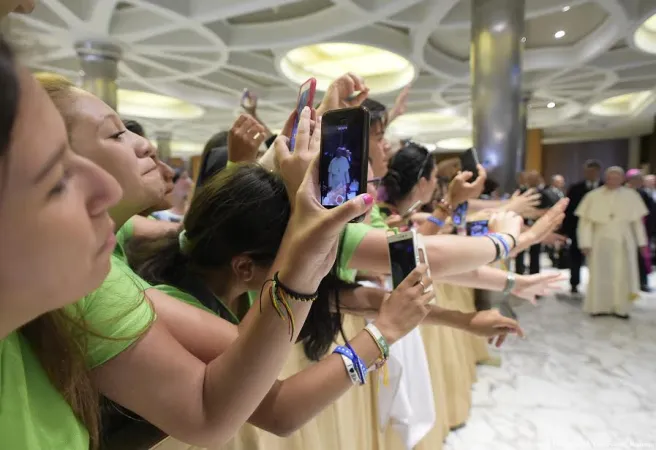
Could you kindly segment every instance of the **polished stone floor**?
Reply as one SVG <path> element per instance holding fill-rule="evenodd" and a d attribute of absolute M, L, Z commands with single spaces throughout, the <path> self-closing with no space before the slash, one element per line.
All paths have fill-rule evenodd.
<path fill-rule="evenodd" d="M 449 434 L 444 450 L 510 450 L 557 449 L 566 450 L 609 449 L 656 449 L 656 294 L 646 294 L 635 303 L 631 318 L 627 321 L 613 318 L 592 318 L 581 312 L 580 303 L 562 295 L 542 299 L 537 308 L 525 303 L 515 309 L 527 334 L 526 340 L 513 339 L 506 343 L 500 352 L 502 363 L 500 368 L 483 366 L 478 369 L 479 380 L 474 387 L 471 417 L 465 427 Z M 656 276 L 651 276 L 651 285 L 656 287 Z"/>

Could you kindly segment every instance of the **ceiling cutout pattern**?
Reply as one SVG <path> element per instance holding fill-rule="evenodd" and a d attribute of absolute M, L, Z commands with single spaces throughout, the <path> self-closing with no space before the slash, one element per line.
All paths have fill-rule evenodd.
<path fill-rule="evenodd" d="M 470 0 L 129 0 L 41 0 L 32 16 L 11 16 L 8 31 L 28 67 L 36 71 L 53 71 L 75 79 L 80 72 L 73 44 L 84 39 L 107 40 L 123 49 L 119 83 L 121 88 L 172 96 L 204 108 L 205 116 L 191 120 L 164 120 L 141 118 L 151 132 L 172 130 L 174 141 L 186 143 L 184 151 L 196 151 L 213 133 L 229 128 L 239 110 L 239 100 L 245 87 L 258 95 L 260 117 L 274 130 L 281 128 L 294 104 L 300 75 L 293 76 L 284 68 L 304 49 L 319 43 L 346 44 L 375 47 L 399 57 L 399 68 L 407 63 L 405 75 L 415 79 L 409 96 L 408 115 L 389 129 L 393 137 L 412 135 L 415 139 L 430 142 L 467 138 L 471 136 L 469 72 Z M 526 0 L 526 22 L 524 60 L 524 88 L 529 95 L 528 114 L 530 126 L 544 128 L 547 139 L 569 139 L 601 132 L 628 135 L 650 129 L 656 110 L 656 19 L 646 20 L 656 13 L 654 0 Z M 340 58 L 357 65 L 358 55 L 345 47 L 334 45 L 321 48 L 321 54 L 341 51 Z M 364 54 L 370 78 L 391 68 L 379 59 Z M 296 73 L 308 70 L 337 70 L 319 59 Z M 382 88 L 376 98 L 391 106 L 398 91 L 386 92 Z M 598 114 L 604 104 L 617 113 Z M 639 92 L 639 102 L 623 96 Z M 618 96 L 615 104 L 603 101 Z"/>

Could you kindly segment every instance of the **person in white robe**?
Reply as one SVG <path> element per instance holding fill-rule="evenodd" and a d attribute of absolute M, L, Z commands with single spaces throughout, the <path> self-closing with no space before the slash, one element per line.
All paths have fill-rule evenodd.
<path fill-rule="evenodd" d="M 575 212 L 579 219 L 577 234 L 579 246 L 586 257 L 589 271 L 589 279 L 587 291 L 583 306 L 584 311 L 594 316 L 601 315 L 613 315 L 627 319 L 631 305 L 640 293 L 639 272 L 636 256 L 636 249 L 646 247 L 647 240 L 642 219 L 648 212 L 641 198 L 634 190 L 624 187 L 624 170 L 619 167 L 612 167 L 606 170 L 605 185 L 594 190 L 585 195 Z"/>

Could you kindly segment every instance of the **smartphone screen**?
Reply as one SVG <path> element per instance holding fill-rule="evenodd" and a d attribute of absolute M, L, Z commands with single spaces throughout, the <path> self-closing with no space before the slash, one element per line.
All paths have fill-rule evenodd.
<path fill-rule="evenodd" d="M 468 222 L 466 226 L 467 226 L 467 234 L 470 236 L 483 236 L 488 234 L 488 220 L 483 220 L 479 221 Z"/>
<path fill-rule="evenodd" d="M 473 173 L 472 178 L 468 181 L 470 182 L 474 181 L 478 175 L 478 171 L 477 166 L 479 163 L 478 155 L 475 148 L 471 148 L 460 154 L 461 166 L 462 171 L 469 171 Z"/>
<path fill-rule="evenodd" d="M 393 286 L 395 289 L 416 267 L 416 258 L 414 245 L 412 237 L 410 238 L 388 243 L 389 248 Z"/>
<path fill-rule="evenodd" d="M 301 113 L 304 107 L 307 106 L 312 107 L 316 88 L 316 79 L 311 78 L 301 85 L 297 101 L 296 109 L 296 113 L 290 141 L 290 149 L 292 152 L 294 148 L 296 135 Z"/>
<path fill-rule="evenodd" d="M 325 208 L 332 208 L 340 205 L 346 201 L 366 192 L 367 186 L 368 150 L 369 136 L 369 115 L 367 109 L 359 107 L 336 110 L 327 113 L 323 116 L 322 125 L 320 168 L 320 177 L 321 203 Z"/>

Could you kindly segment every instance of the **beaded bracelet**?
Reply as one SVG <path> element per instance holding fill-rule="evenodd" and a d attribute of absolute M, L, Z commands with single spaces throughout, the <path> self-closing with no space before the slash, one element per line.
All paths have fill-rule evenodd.
<path fill-rule="evenodd" d="M 308 295 L 304 294 L 300 294 L 288 288 L 280 282 L 277 271 L 272 280 L 267 280 L 263 286 L 260 295 L 260 312 L 262 303 L 261 301 L 262 295 L 267 284 L 270 283 L 269 290 L 269 294 L 271 299 L 272 305 L 281 319 L 289 321 L 290 340 L 293 340 L 295 331 L 295 319 L 290 305 L 290 301 L 295 301 L 310 302 L 315 301 L 318 297 L 318 291 L 313 294 Z"/>

